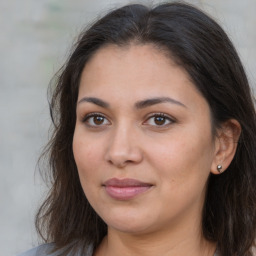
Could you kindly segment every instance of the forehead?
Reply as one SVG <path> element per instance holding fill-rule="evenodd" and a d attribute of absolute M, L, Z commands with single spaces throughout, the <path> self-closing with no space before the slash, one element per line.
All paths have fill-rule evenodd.
<path fill-rule="evenodd" d="M 204 116 L 209 122 L 210 118 L 210 108 L 206 100 L 191 81 L 186 71 L 181 67 L 177 65 L 165 54 L 151 45 L 133 45 L 125 47 L 121 47 L 110 45 L 97 51 L 95 54 L 85 66 L 82 73 L 78 98 L 78 102 L 85 98 L 97 98 L 103 101 L 109 105 L 111 109 L 115 109 L 115 111 L 125 113 L 131 113 L 137 103 L 148 99 L 157 98 L 163 98 L 168 97 L 186 106 L 183 111 L 187 115 L 194 116 Z"/>
<path fill-rule="evenodd" d="M 147 59 L 149 65 L 153 60 L 153 62 L 160 61 L 166 64 L 171 65 L 176 65 L 171 55 L 168 50 L 164 47 L 158 46 L 152 43 L 147 43 L 143 44 L 143 43 L 130 42 L 130 43 L 124 45 L 108 44 L 102 47 L 95 52 L 90 59 L 86 64 L 86 66 L 91 64 L 92 62 L 96 62 L 97 60 L 102 59 L 106 61 L 110 62 L 114 59 L 104 59 L 104 57 L 111 57 L 119 59 L 117 60 L 128 61 L 130 60 L 133 61 L 136 59 L 137 62 L 143 59 Z"/>
<path fill-rule="evenodd" d="M 98 50 L 86 64 L 82 73 L 80 85 L 81 89 L 85 89 L 88 93 L 91 90 L 99 90 L 104 89 L 107 85 L 109 89 L 116 85 L 119 90 L 127 87 L 131 87 L 135 85 L 137 89 L 144 88 L 146 82 L 148 91 L 150 89 L 160 90 L 162 85 L 168 83 L 173 86 L 179 83 L 188 83 L 192 84 L 186 71 L 181 67 L 176 65 L 166 52 L 158 48 L 152 44 L 147 44 L 143 45 L 139 44 L 136 45 L 133 44 L 120 47 L 115 45 L 108 45 Z"/>

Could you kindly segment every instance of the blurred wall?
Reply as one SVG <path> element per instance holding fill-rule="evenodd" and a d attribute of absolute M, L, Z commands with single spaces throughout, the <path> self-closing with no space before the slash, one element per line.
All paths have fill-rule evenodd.
<path fill-rule="evenodd" d="M 47 103 L 47 87 L 51 78 L 64 61 L 68 54 L 68 50 L 81 28 L 89 21 L 97 17 L 100 12 L 132 1 L 96 0 L 46 0 L 42 1 L 26 0 L 0 1 L 0 122 L 0 240 L 0 256 L 11 256 L 38 244 L 33 224 L 35 212 L 46 190 L 36 169 L 36 163 L 43 146 L 46 142 L 48 137 L 48 129 L 50 122 Z M 254 14 L 256 10 L 256 0 L 213 0 L 202 0 L 200 1 L 186 1 L 195 4 L 207 11 L 220 22 L 236 46 L 244 64 L 253 87 L 255 86 L 256 60 L 256 18 Z M 144 3 L 155 3 L 158 1 L 138 1 Z"/>

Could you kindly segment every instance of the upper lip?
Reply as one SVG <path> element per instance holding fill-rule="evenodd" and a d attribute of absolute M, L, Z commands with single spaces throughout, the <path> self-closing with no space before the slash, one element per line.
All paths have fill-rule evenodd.
<path fill-rule="evenodd" d="M 112 178 L 108 180 L 102 185 L 106 186 L 121 187 L 133 187 L 152 186 L 152 184 L 140 181 L 135 179 L 126 178 L 124 179 Z"/>

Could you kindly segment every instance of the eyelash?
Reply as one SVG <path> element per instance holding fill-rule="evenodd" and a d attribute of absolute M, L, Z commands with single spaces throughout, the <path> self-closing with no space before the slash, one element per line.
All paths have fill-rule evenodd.
<path fill-rule="evenodd" d="M 104 119 L 104 120 L 108 120 L 105 115 L 104 115 L 100 113 L 94 112 L 95 113 L 90 113 L 86 115 L 85 116 L 82 120 L 83 123 L 87 123 L 87 126 L 94 128 L 98 128 L 102 126 L 101 125 L 93 124 L 95 125 L 89 124 L 90 117 L 91 118 L 100 117 Z M 108 122 L 110 123 L 109 120 Z"/>
<path fill-rule="evenodd" d="M 95 113 L 90 113 L 85 116 L 82 120 L 83 123 L 86 123 L 87 126 L 93 128 L 99 128 L 103 126 L 103 125 L 107 125 L 111 124 L 106 117 L 106 116 L 100 113 L 94 112 Z M 170 116 L 163 113 L 152 113 L 146 120 L 146 121 L 142 123 L 149 126 L 148 121 L 153 118 L 159 118 L 157 117 L 164 118 L 164 124 L 151 124 L 151 126 L 155 126 L 160 128 L 163 127 L 169 126 L 171 124 L 176 122 L 175 119 L 171 118 Z M 89 122 L 91 117 L 92 118 L 97 118 L 95 117 L 99 117 L 104 119 L 102 124 L 90 124 Z M 109 124 L 104 124 L 105 120 L 106 121 L 106 119 Z M 166 122 L 167 121 L 170 123 L 166 124 Z"/>
<path fill-rule="evenodd" d="M 169 123 L 167 124 L 164 123 L 163 125 L 159 124 L 161 125 L 155 124 L 151 126 L 164 127 L 165 127 L 171 124 L 176 122 L 173 117 L 172 119 L 169 115 L 162 113 L 152 113 L 146 120 L 144 123 L 149 121 L 152 118 L 158 118 L 156 117 L 164 118 L 165 123 L 168 119 Z"/>

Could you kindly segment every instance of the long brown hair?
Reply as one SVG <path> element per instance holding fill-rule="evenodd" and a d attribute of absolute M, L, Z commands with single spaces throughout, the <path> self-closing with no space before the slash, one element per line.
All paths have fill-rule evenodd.
<path fill-rule="evenodd" d="M 186 70 L 195 85 L 205 98 L 210 106 L 213 123 L 213 128 L 217 128 L 221 123 L 229 119 L 234 118 L 241 124 L 242 130 L 234 159 L 226 171 L 220 175 L 210 175 L 205 201 L 202 220 L 203 234 L 206 239 L 217 242 L 221 256 L 252 256 L 251 250 L 256 233 L 256 119 L 254 106 L 245 72 L 237 53 L 226 34 L 216 22 L 197 8 L 184 3 L 167 3 L 151 8 L 141 5 L 129 5 L 113 11 L 102 18 L 81 34 L 69 58 L 58 74 L 54 91 L 50 103 L 50 107 L 54 130 L 44 155 L 48 157 L 49 166 L 45 171 L 51 178 L 51 187 L 48 196 L 38 212 L 36 219 L 37 230 L 46 242 L 54 242 L 56 250 L 72 244 L 72 248 L 84 251 L 90 246 L 95 248 L 107 233 L 107 226 L 89 204 L 81 186 L 72 150 L 72 143 L 76 118 L 76 105 L 81 73 L 86 63 L 98 49 L 107 44 L 126 45 L 132 42 L 143 44 L 151 43 L 168 52 L 172 59 Z"/>

